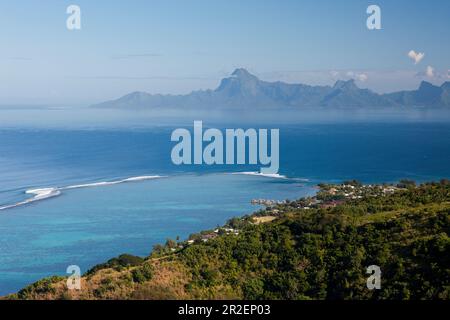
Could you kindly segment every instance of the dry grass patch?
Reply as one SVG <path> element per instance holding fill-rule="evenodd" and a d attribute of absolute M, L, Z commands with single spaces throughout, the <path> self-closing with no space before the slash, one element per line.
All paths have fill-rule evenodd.
<path fill-rule="evenodd" d="M 274 216 L 262 216 L 260 217 L 253 217 L 254 224 L 259 225 L 257 224 L 268 223 L 278 218 Z"/>

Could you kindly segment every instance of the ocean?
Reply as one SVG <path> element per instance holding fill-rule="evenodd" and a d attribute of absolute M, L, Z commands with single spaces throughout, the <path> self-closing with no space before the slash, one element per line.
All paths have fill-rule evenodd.
<path fill-rule="evenodd" d="M 367 183 L 384 182 L 395 182 L 401 179 L 412 179 L 420 182 L 450 178 L 450 123 L 411 122 L 387 123 L 374 122 L 285 124 L 280 127 L 280 177 L 272 177 L 244 174 L 259 171 L 259 166 L 244 165 L 202 166 L 177 166 L 171 163 L 170 153 L 174 143 L 169 140 L 173 126 L 151 126 L 139 128 L 66 129 L 58 128 L 0 128 L 0 295 L 11 293 L 43 277 L 54 275 L 64 275 L 69 265 L 79 265 L 83 273 L 95 265 L 123 253 L 145 256 L 149 254 L 154 244 L 165 242 L 167 238 L 186 238 L 189 234 L 223 224 L 230 218 L 247 214 L 260 208 L 251 204 L 251 199 L 262 198 L 279 200 L 292 199 L 314 194 L 318 183 L 357 179 Z"/>

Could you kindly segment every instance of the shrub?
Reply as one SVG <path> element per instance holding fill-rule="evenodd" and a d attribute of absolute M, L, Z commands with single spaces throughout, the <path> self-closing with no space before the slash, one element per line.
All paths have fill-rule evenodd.
<path fill-rule="evenodd" d="M 145 264 L 133 270 L 132 271 L 132 278 L 133 282 L 140 283 L 142 283 L 150 280 L 153 276 L 153 267 L 149 264 Z"/>
<path fill-rule="evenodd" d="M 110 259 L 110 260 L 103 264 L 100 264 L 94 267 L 87 272 L 87 276 L 103 269 L 112 268 L 118 271 L 119 271 L 123 268 L 132 267 L 140 265 L 144 262 L 144 259 L 140 257 L 131 255 L 129 254 L 123 254 L 119 256 L 120 257 Z"/>
<path fill-rule="evenodd" d="M 28 299 L 32 297 L 32 295 L 49 294 L 47 293 L 51 294 L 55 293 L 55 290 L 52 285 L 56 283 L 65 279 L 66 278 L 58 276 L 54 276 L 49 278 L 45 278 L 34 283 L 23 289 L 18 292 L 18 297 L 21 299 Z"/>

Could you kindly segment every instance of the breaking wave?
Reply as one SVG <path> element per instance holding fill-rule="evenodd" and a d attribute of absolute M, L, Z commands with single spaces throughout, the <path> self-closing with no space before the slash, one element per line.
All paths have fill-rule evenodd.
<path fill-rule="evenodd" d="M 57 188 L 59 187 L 42 188 L 26 190 L 25 193 L 34 196 L 30 198 L 14 204 L 2 206 L 0 207 L 0 211 L 10 209 L 21 206 L 33 203 L 33 202 L 40 201 L 61 195 L 63 190 L 68 190 L 84 188 L 96 187 L 107 186 L 130 182 L 136 182 L 161 178 L 164 176 L 154 175 L 150 176 L 142 176 L 132 177 L 124 179 L 113 181 L 96 182 L 94 183 L 82 184 L 63 187 Z"/>
<path fill-rule="evenodd" d="M 245 175 L 258 176 L 270 178 L 281 179 L 288 179 L 286 176 L 278 174 L 266 174 L 258 172 L 235 172 L 230 174 L 237 175 Z"/>
<path fill-rule="evenodd" d="M 292 181 L 305 182 L 310 182 L 310 180 L 305 178 L 292 178 L 285 176 L 287 175 L 273 174 L 265 174 L 260 172 L 254 171 L 256 172 L 250 171 L 252 172 L 234 172 L 230 174 L 235 175 L 243 175 L 256 176 L 268 178 L 277 179 L 287 179 Z"/>

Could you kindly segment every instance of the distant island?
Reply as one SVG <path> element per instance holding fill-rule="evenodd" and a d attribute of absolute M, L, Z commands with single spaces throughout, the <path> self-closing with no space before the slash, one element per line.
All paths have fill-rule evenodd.
<path fill-rule="evenodd" d="M 290 84 L 282 82 L 267 82 L 259 79 L 241 67 L 235 70 L 230 77 L 223 79 L 218 87 L 214 90 L 195 91 L 185 95 L 171 95 L 151 94 L 143 92 L 134 92 L 115 100 L 93 105 L 92 108 L 106 108 L 135 110 L 142 109 L 173 108 L 189 109 L 200 108 L 235 108 L 239 109 L 262 108 L 313 108 L 317 107 L 334 108 L 346 108 L 419 107 L 442 108 L 450 107 L 450 82 L 445 82 L 440 86 L 436 86 L 424 80 L 417 90 L 396 92 L 387 94 L 379 94 L 367 89 L 362 89 L 357 86 L 354 80 L 345 81 L 341 80 L 337 81 L 334 86 L 314 86 L 303 84 Z"/>
<path fill-rule="evenodd" d="M 450 180 L 418 185 L 411 181 L 402 181 L 395 185 L 364 185 L 356 181 L 349 181 L 339 185 L 321 184 L 316 196 L 293 201 L 267 202 L 265 208 L 251 215 L 231 219 L 226 225 L 192 235 L 185 241 L 168 239 L 164 245 L 156 245 L 149 257 L 143 258 L 125 254 L 93 268 L 82 277 L 81 290 L 66 290 L 66 277 L 53 277 L 39 281 L 4 299 L 270 299 L 315 299 L 352 300 L 388 299 L 392 300 L 423 299 L 450 299 Z M 370 291 L 367 286 L 367 266 L 377 265 L 381 270 L 381 287 Z"/>

